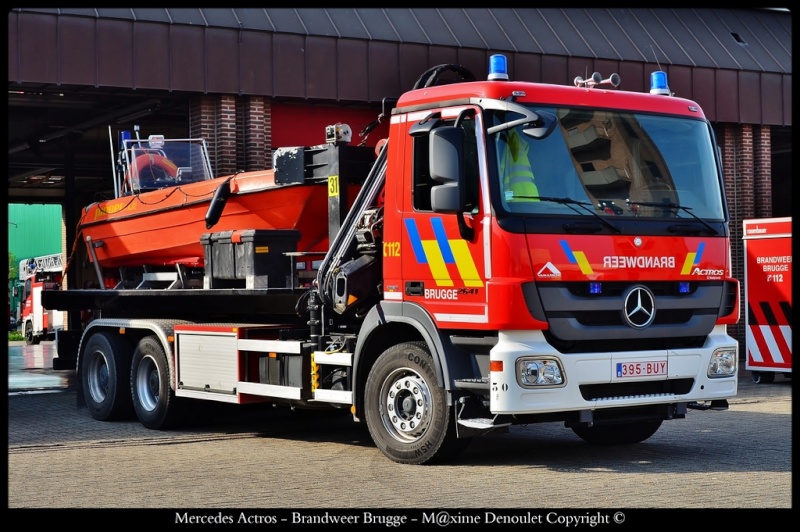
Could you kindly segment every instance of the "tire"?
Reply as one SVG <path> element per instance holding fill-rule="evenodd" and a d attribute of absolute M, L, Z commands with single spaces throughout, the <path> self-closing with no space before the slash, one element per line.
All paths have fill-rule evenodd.
<path fill-rule="evenodd" d="M 33 329 L 32 322 L 28 321 L 25 326 L 25 337 L 26 345 L 38 345 L 40 342 L 40 338 L 33 334 Z"/>
<path fill-rule="evenodd" d="M 766 384 L 773 383 L 775 379 L 775 373 L 771 372 L 753 371 L 751 374 L 753 382 L 757 384 Z"/>
<path fill-rule="evenodd" d="M 180 399 L 175 397 L 174 392 L 170 384 L 169 368 L 166 352 L 158 339 L 154 336 L 148 336 L 141 339 L 134 351 L 130 374 L 130 386 L 135 413 L 144 426 L 151 429 L 163 430 L 175 427 L 180 417 Z"/>
<path fill-rule="evenodd" d="M 588 443 L 594 445 L 622 445 L 639 443 L 646 440 L 656 433 L 662 424 L 662 420 L 651 421 L 605 425 L 590 427 L 572 427 L 573 432 L 583 440 Z"/>
<path fill-rule="evenodd" d="M 103 421 L 133 418 L 133 411 L 128 378 L 131 358 L 130 346 L 109 332 L 97 332 L 90 336 L 81 356 L 81 386 L 86 405 L 93 418 Z"/>
<path fill-rule="evenodd" d="M 469 438 L 457 439 L 454 411 L 447 403 L 447 392 L 438 386 L 432 357 L 426 345 L 421 343 L 405 343 L 391 347 L 379 356 L 368 375 L 365 391 L 365 419 L 372 439 L 381 452 L 394 462 L 408 464 L 442 463 L 457 457 L 469 444 Z"/>

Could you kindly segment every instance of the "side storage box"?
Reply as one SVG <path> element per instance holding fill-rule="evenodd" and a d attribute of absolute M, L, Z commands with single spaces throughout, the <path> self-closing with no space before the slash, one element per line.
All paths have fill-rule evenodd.
<path fill-rule="evenodd" d="M 304 388 L 304 377 L 310 375 L 310 356 L 306 355 L 275 354 L 272 356 L 261 356 L 259 359 L 259 383 L 266 384 Z"/>
<path fill-rule="evenodd" d="M 242 230 L 203 234 L 200 241 L 204 246 L 205 272 L 204 288 L 284 288 L 291 287 L 293 278 L 292 261 L 287 253 L 296 252 L 301 233 L 296 230 Z"/>
<path fill-rule="evenodd" d="M 292 286 L 293 273 L 292 268 L 293 263 L 287 253 L 296 252 L 301 233 L 296 230 L 246 230 L 234 232 L 232 239 L 234 247 L 235 279 L 245 280 L 245 288 L 287 288 Z"/>
<path fill-rule="evenodd" d="M 204 246 L 204 250 L 205 272 L 206 276 L 215 279 L 235 279 L 234 257 L 233 248 L 231 244 L 231 237 L 234 231 L 224 231 L 215 233 L 206 233 L 201 236 L 201 242 Z"/>

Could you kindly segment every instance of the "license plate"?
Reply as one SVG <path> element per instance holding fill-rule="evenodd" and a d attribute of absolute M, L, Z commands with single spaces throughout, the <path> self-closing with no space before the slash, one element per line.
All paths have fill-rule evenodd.
<path fill-rule="evenodd" d="M 623 362 L 616 363 L 616 378 L 638 377 L 657 376 L 667 376 L 667 361 L 662 360 L 660 361 Z"/>

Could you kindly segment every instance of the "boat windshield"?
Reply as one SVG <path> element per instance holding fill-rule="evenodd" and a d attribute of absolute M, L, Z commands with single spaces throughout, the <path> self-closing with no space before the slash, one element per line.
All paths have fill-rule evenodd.
<path fill-rule="evenodd" d="M 166 139 L 161 136 L 151 135 L 148 139 L 124 140 L 119 158 L 115 181 L 117 195 L 128 195 L 213 179 L 205 142 L 201 139 Z"/>
<path fill-rule="evenodd" d="M 558 123 L 551 134 L 536 139 L 525 135 L 522 126 L 498 131 L 489 137 L 495 147 L 502 208 L 512 213 L 663 218 L 695 217 L 710 221 L 724 220 L 723 192 L 718 175 L 712 135 L 706 121 L 680 117 L 580 108 L 555 108 L 536 106 L 529 109 L 558 118 Z M 495 124 L 506 121 L 498 112 Z"/>

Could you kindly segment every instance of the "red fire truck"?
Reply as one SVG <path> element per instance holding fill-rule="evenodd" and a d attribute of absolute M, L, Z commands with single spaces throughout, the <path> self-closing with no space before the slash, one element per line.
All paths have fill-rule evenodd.
<path fill-rule="evenodd" d="M 664 72 L 653 73 L 650 94 L 619 90 L 620 76 L 576 78 L 572 87 L 510 80 L 503 55 L 491 56 L 489 78 L 481 80 L 459 65 L 440 65 L 425 71 L 412 91 L 384 104 L 390 135 L 377 149 L 344 145 L 335 135 L 324 145 L 278 150 L 274 159 L 276 187 L 325 187 L 329 212 L 305 212 L 282 227 L 249 227 L 193 235 L 205 248 L 204 268 L 174 266 L 169 288 L 155 289 L 132 280 L 122 287 L 45 292 L 47 308 L 97 311 L 85 329 L 58 335 L 58 366 L 76 368 L 83 401 L 98 421 L 136 416 L 148 428 L 172 427 L 208 401 L 351 412 L 354 422 L 365 422 L 378 449 L 393 461 L 411 464 L 437 463 L 457 456 L 474 436 L 507 431 L 514 425 L 557 421 L 591 444 L 633 444 L 649 439 L 665 420 L 682 419 L 691 411 L 725 410 L 737 391 L 738 344 L 726 329 L 739 321 L 739 283 L 731 274 L 730 229 L 719 156 L 713 130 L 697 103 L 671 95 Z M 320 225 L 329 227 L 328 245 L 309 288 L 298 282 L 295 260 L 308 258 L 294 247 L 306 231 L 318 231 Z M 207 227 L 213 228 L 237 194 L 246 194 L 239 174 L 220 178 L 219 193 L 208 199 Z M 141 194 L 141 212 L 163 190 L 130 195 L 96 216 L 134 205 Z M 369 171 L 349 162 L 366 148 L 375 160 Z M 361 186 L 354 200 L 345 200 L 346 184 Z M 93 238 L 88 253 L 110 245 Z M 97 287 L 107 286 L 101 267 Z M 141 274 L 155 279 L 152 264 Z"/>
<path fill-rule="evenodd" d="M 56 332 L 63 329 L 63 313 L 44 308 L 42 304 L 42 292 L 60 289 L 62 280 L 63 264 L 62 253 L 36 257 L 20 261 L 19 266 L 20 313 L 19 323 L 27 344 L 38 344 L 42 339 L 51 340 L 55 338 Z"/>

